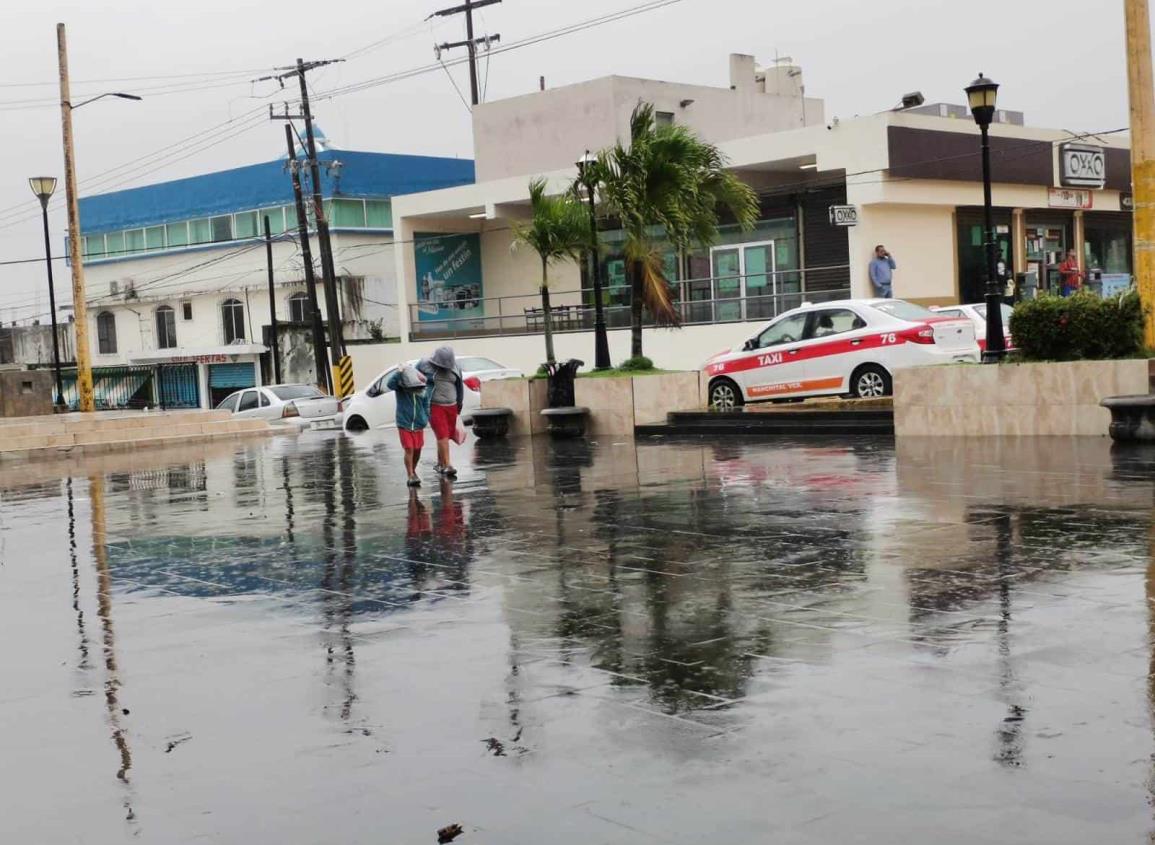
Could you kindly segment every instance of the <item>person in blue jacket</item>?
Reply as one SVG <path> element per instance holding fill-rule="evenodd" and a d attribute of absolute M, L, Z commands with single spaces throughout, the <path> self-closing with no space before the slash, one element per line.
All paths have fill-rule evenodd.
<path fill-rule="evenodd" d="M 395 393 L 395 419 L 400 440 L 404 453 L 404 463 L 408 478 L 407 483 L 411 489 L 421 485 L 417 469 L 424 443 L 424 430 L 430 421 L 430 403 L 432 396 L 433 382 L 411 365 L 401 365 L 386 381 L 385 387 Z"/>

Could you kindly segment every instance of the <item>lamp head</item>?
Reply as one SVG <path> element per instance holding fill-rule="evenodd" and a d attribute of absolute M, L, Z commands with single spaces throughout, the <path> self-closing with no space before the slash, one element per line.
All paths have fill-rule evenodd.
<path fill-rule="evenodd" d="M 980 127 L 986 127 L 990 125 L 994 116 L 999 85 L 981 74 L 965 89 L 968 99 L 968 103 L 975 121 Z"/>
<path fill-rule="evenodd" d="M 110 95 L 118 98 L 136 101 L 141 101 L 143 98 L 140 96 L 132 94 L 119 92 L 114 92 Z"/>
<path fill-rule="evenodd" d="M 55 190 L 57 181 L 56 177 L 44 176 L 28 178 L 29 184 L 33 192 L 45 207 Z"/>

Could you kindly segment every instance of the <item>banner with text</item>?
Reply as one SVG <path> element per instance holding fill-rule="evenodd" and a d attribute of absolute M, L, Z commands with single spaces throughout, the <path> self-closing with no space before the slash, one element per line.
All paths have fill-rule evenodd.
<path fill-rule="evenodd" d="M 479 318 L 484 316 L 481 250 L 479 234 L 445 234 L 417 233 L 414 237 L 417 300 L 420 321 L 442 321 L 463 318 Z"/>

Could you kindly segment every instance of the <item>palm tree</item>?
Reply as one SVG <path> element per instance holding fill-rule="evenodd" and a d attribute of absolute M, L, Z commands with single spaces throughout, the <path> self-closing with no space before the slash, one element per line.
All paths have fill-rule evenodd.
<path fill-rule="evenodd" d="M 598 185 L 606 213 L 617 220 L 625 235 L 624 250 L 631 287 L 631 356 L 642 356 L 643 304 L 659 325 L 677 325 L 680 320 L 663 271 L 662 248 L 665 243 L 680 253 L 696 247 L 707 247 L 717 239 L 720 207 L 726 209 L 743 230 L 751 229 L 757 218 L 759 206 L 755 192 L 725 169 L 726 159 L 714 145 L 701 140 L 688 129 L 678 125 L 656 125 L 653 105 L 640 102 L 631 115 L 629 147 L 619 143 L 598 153 L 594 177 Z"/>
<path fill-rule="evenodd" d="M 550 265 L 565 260 L 577 260 L 590 241 L 589 219 L 586 211 L 571 193 L 549 196 L 546 191 L 546 179 L 538 178 L 530 182 L 529 188 L 532 212 L 532 219 L 527 223 L 513 225 L 513 248 L 522 245 L 532 248 L 540 257 L 542 268 L 541 294 L 547 363 L 556 363 L 553 341 L 548 272 Z"/>

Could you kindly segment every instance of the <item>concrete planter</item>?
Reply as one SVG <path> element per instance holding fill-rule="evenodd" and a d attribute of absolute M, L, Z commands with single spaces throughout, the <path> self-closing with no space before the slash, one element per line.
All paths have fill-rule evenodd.
<path fill-rule="evenodd" d="M 663 423 L 669 411 L 696 409 L 702 406 L 699 372 L 680 372 L 655 375 L 613 378 L 578 378 L 575 383 L 575 404 L 589 409 L 587 435 L 632 435 L 635 425 Z M 510 429 L 511 437 L 543 433 L 547 427 L 540 411 L 546 407 L 546 380 L 511 379 L 483 383 L 481 393 L 482 408 L 505 407 L 514 411 Z"/>
<path fill-rule="evenodd" d="M 959 365 L 910 369 L 897 372 L 894 379 L 895 436 L 1108 436 L 1111 414 L 1099 404 L 1106 397 L 1150 392 L 1155 378 L 1155 361 L 1133 360 L 1011 364 L 995 366 Z"/>

